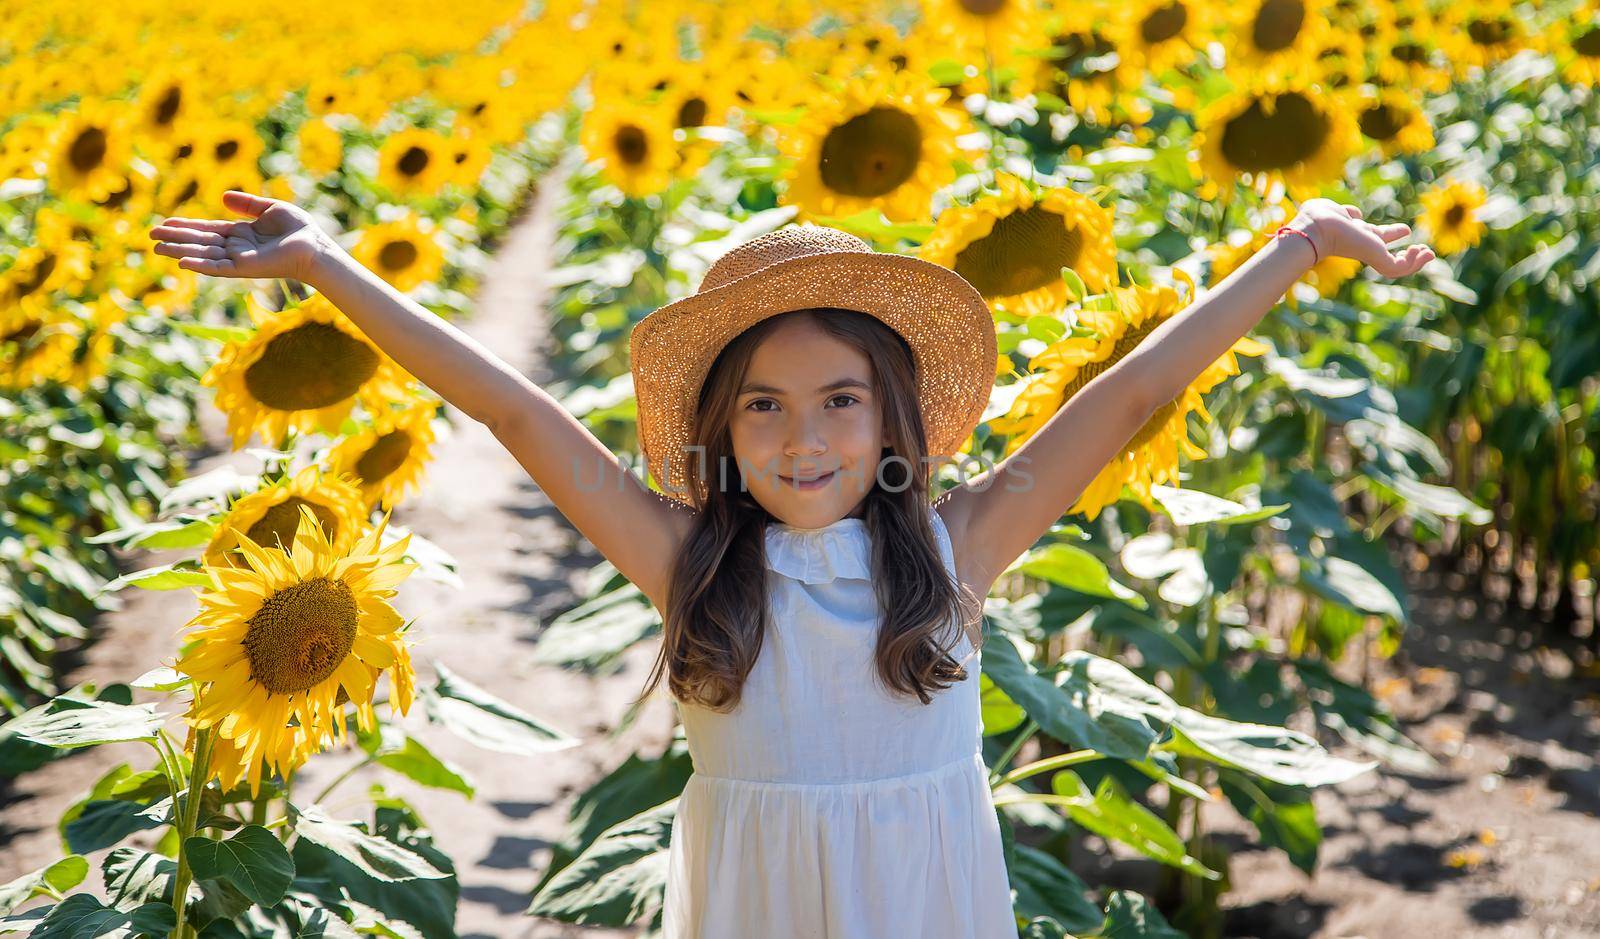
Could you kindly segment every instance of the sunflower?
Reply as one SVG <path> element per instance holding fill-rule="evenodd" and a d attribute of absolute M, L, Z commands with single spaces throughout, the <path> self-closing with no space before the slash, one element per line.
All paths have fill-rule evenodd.
<path fill-rule="evenodd" d="M 306 466 L 291 477 L 285 476 L 232 502 L 202 554 L 202 563 L 209 565 L 242 564 L 242 559 L 234 551 L 241 537 L 247 537 L 268 549 L 279 549 L 292 544 L 301 516 L 302 507 L 310 509 L 337 551 L 347 551 L 367 526 L 368 502 L 355 485 L 333 474 L 324 474 L 318 466 Z"/>
<path fill-rule="evenodd" d="M 581 145 L 590 159 L 599 163 L 605 177 L 630 197 L 643 197 L 664 190 L 672 179 L 672 169 L 677 159 L 669 115 L 662 108 L 617 102 L 622 99 L 603 97 L 597 92 L 595 108 L 584 115 L 580 136 Z"/>
<path fill-rule="evenodd" d="M 1479 184 L 1467 179 L 1444 180 L 1419 196 L 1424 208 L 1418 227 L 1427 232 L 1426 239 L 1439 256 L 1451 255 L 1477 244 L 1481 239 L 1485 226 L 1476 217 L 1476 210 L 1486 202 L 1486 190 Z"/>
<path fill-rule="evenodd" d="M 43 382 L 64 377 L 70 366 L 72 351 L 77 346 L 79 330 L 69 315 L 54 309 L 37 309 L 0 305 L 0 388 L 15 391 L 23 390 Z"/>
<path fill-rule="evenodd" d="M 1561 79 L 1567 85 L 1600 86 L 1600 10 L 1594 0 L 1586 0 L 1573 14 L 1553 20 L 1542 37 L 1541 45 L 1549 50 L 1556 62 Z"/>
<path fill-rule="evenodd" d="M 400 217 L 365 227 L 351 253 L 361 263 L 374 271 L 402 292 L 409 292 L 421 284 L 436 279 L 443 268 L 445 254 L 436 241 L 433 225 L 414 212 L 408 211 Z"/>
<path fill-rule="evenodd" d="M 1436 141 L 1431 125 L 1413 95 L 1394 88 L 1378 88 L 1368 85 L 1362 87 L 1355 101 L 1357 110 L 1356 119 L 1362 134 L 1378 143 L 1385 158 L 1393 158 L 1400 155 L 1421 153 L 1432 149 Z"/>
<path fill-rule="evenodd" d="M 1131 59 L 1138 72 L 1158 76 L 1170 69 L 1189 64 L 1206 44 L 1214 16 L 1210 5 L 1192 0 L 1137 0 L 1117 7 L 1114 13 L 1122 40 L 1118 45 L 1119 55 Z"/>
<path fill-rule="evenodd" d="M 1123 359 L 1159 325 L 1189 303 L 1169 286 L 1146 288 L 1136 284 L 1129 288 L 1115 287 L 1109 295 L 1081 306 L 1077 323 L 1095 330 L 1098 338 L 1069 337 L 1047 347 L 1031 358 L 1025 388 L 1017 394 L 1008 413 L 988 423 L 992 432 L 1009 435 L 1003 455 L 1013 454 L 1088 382 Z M 1188 418 L 1191 411 L 1210 421 L 1202 396 L 1228 377 L 1240 373 L 1235 354 L 1260 355 L 1268 348 L 1249 337 L 1242 337 L 1170 401 L 1160 407 L 1132 437 L 1122 452 L 1102 469 L 1068 510 L 1094 519 L 1104 507 L 1116 501 L 1126 485 L 1146 507 L 1153 507 L 1150 492 L 1151 485 L 1177 481 L 1179 451 L 1191 459 L 1203 459 L 1207 452 L 1189 439 Z M 1174 273 L 1188 285 L 1190 299 L 1195 285 L 1182 270 Z"/>
<path fill-rule="evenodd" d="M 1063 100 L 1087 122 L 1104 126 L 1125 114 L 1133 124 L 1144 124 L 1153 112 L 1144 98 L 1128 95 L 1140 82 L 1144 74 L 1135 59 L 1122 53 L 1121 47 L 1128 37 L 1114 20 L 1095 25 L 1068 23 L 1050 34 L 1048 52 L 1039 59 L 1031 74 L 1025 72 L 1013 86 L 1017 96 L 1026 95 L 1039 88 Z"/>
<path fill-rule="evenodd" d="M 233 760 L 244 764 L 253 796 L 257 795 L 265 766 L 285 773 L 308 748 L 346 740 L 345 715 L 337 696 L 340 688 L 358 707 L 362 730 L 371 730 L 371 702 L 377 676 L 391 670 L 391 709 L 403 715 L 410 707 L 414 680 L 404 648 L 403 619 L 390 603 L 395 587 L 418 566 L 402 560 L 410 540 L 409 534 L 380 549 L 387 516 L 345 554 L 334 549 L 309 507 L 301 507 L 303 517 L 289 552 L 267 550 L 245 536 L 238 543 L 250 566 L 206 566 L 211 589 L 199 591 L 200 611 L 187 625 L 194 628 L 174 669 L 203 684 L 187 721 L 196 731 L 215 726 L 215 734 L 231 741 Z M 293 716 L 308 739 L 301 741 L 288 722 Z"/>
<path fill-rule="evenodd" d="M 132 157 L 132 137 L 130 107 L 127 103 L 100 99 L 83 100 L 74 110 L 62 113 L 53 138 L 49 159 L 48 180 L 54 194 L 69 199 L 92 201 L 100 199 L 121 186 Z"/>
<path fill-rule="evenodd" d="M 1374 77 L 1379 83 L 1405 88 L 1417 93 L 1443 93 L 1452 83 L 1452 69 L 1443 65 L 1449 49 L 1441 46 L 1441 31 L 1445 28 L 1424 4 L 1415 0 L 1403 0 L 1394 4 L 1385 19 L 1390 28 L 1380 31 L 1375 42 L 1370 43 Z"/>
<path fill-rule="evenodd" d="M 1232 26 L 1223 33 L 1231 40 L 1226 44 L 1227 67 L 1230 71 L 1257 73 L 1281 73 L 1301 67 L 1320 50 L 1332 28 L 1317 0 L 1251 0 L 1245 3 L 1221 7 Z"/>
<path fill-rule="evenodd" d="M 236 450 L 258 431 L 269 444 L 276 446 L 288 431 L 336 433 L 358 398 L 369 411 L 380 411 L 387 401 L 403 397 L 411 376 L 367 339 L 362 331 L 321 294 L 315 294 L 293 307 L 274 313 L 263 310 L 253 296 L 246 294 L 246 303 L 257 329 L 250 339 L 225 345 L 218 360 L 202 378 L 202 384 L 216 389 L 216 405 L 228 414 L 230 436 Z"/>
<path fill-rule="evenodd" d="M 338 170 L 343 163 L 343 143 L 341 133 L 324 118 L 313 117 L 306 120 L 301 126 L 297 134 L 300 164 L 315 177 L 325 176 Z"/>
<path fill-rule="evenodd" d="M 449 158 L 450 139 L 434 131 L 413 126 L 389 135 L 379 149 L 379 182 L 393 193 L 405 196 L 434 197 L 451 177 L 453 165 Z"/>
<path fill-rule="evenodd" d="M 79 331 L 81 340 L 63 365 L 61 379 L 64 383 L 81 390 L 87 390 L 94 378 L 107 374 L 114 352 L 115 339 L 111 331 L 114 326 L 126 320 L 126 312 L 117 302 L 111 293 L 103 293 L 84 306 L 87 326 Z"/>
<path fill-rule="evenodd" d="M 987 88 L 989 64 L 997 71 L 1013 66 L 1021 60 L 1018 50 L 1031 48 L 1037 44 L 1042 15 L 1036 0 L 921 0 L 922 19 L 932 35 L 948 44 L 958 60 L 979 63 L 977 80 L 985 94 L 998 95 L 1000 90 Z"/>
<path fill-rule="evenodd" d="M 137 131 L 141 137 L 161 137 L 170 133 L 195 113 L 195 96 L 191 89 L 202 81 L 194 66 L 185 64 L 181 60 L 163 62 L 148 71 L 140 82 L 137 107 L 138 118 Z"/>
<path fill-rule="evenodd" d="M 1446 44 L 1453 77 L 1458 81 L 1466 79 L 1474 68 L 1487 70 L 1532 44 L 1523 21 L 1511 0 L 1478 0 L 1470 4 L 1444 5 L 1439 17 L 1440 36 Z"/>
<path fill-rule="evenodd" d="M 366 506 L 377 500 L 386 512 L 409 491 L 419 486 L 436 436 L 432 421 L 439 405 L 436 401 L 424 399 L 402 410 L 387 410 L 376 415 L 373 425 L 345 439 L 330 451 L 328 458 L 332 473 L 351 477 L 359 487 Z"/>
<path fill-rule="evenodd" d="M 451 136 L 446 154 L 446 160 L 451 169 L 451 181 L 464 191 L 478 191 L 483 175 L 493 156 L 488 132 L 462 128 Z"/>
<path fill-rule="evenodd" d="M 875 208 L 894 221 L 921 221 L 930 218 L 933 192 L 955 180 L 954 160 L 961 154 L 956 139 L 972 128 L 953 112 L 940 106 L 947 94 L 926 78 L 905 73 L 883 73 L 851 80 L 837 94 L 826 95 L 780 138 L 786 153 L 793 161 L 787 172 L 788 185 L 782 201 L 799 206 L 805 216 L 847 216 Z"/>
<path fill-rule="evenodd" d="M 1298 199 L 1300 192 L 1341 178 L 1345 161 L 1360 150 L 1359 129 L 1341 100 L 1327 96 L 1303 78 L 1279 79 L 1263 75 L 1250 76 L 1245 87 L 1228 94 L 1209 105 L 1197 117 L 1201 169 L 1213 181 L 1225 187 L 1247 172 L 1258 192 L 1266 192 L 1273 178 L 1280 178 Z"/>
<path fill-rule="evenodd" d="M 1099 205 L 1090 197 L 1064 186 L 1042 190 L 1034 183 L 1000 170 L 996 175 L 998 193 L 984 193 L 970 205 L 945 208 L 936 220 L 934 232 L 918 251 L 921 258 L 954 269 L 978 290 L 994 309 L 1025 315 L 1057 311 L 1069 298 L 1068 288 L 1061 276 L 1061 267 L 1071 268 L 1091 291 L 1101 292 L 1113 285 L 1116 275 L 1112 208 Z"/>

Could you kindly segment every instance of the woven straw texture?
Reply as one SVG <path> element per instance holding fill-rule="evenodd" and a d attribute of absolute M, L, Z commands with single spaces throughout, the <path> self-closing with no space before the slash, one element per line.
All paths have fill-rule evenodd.
<path fill-rule="evenodd" d="M 997 343 L 992 316 L 978 291 L 955 271 L 918 258 L 876 251 L 855 235 L 824 226 L 803 224 L 768 233 L 731 249 L 709 268 L 696 292 L 653 311 L 634 328 L 629 344 L 641 446 L 651 473 L 668 496 L 691 505 L 684 469 L 698 454 L 688 449 L 699 390 L 716 356 L 739 332 L 772 315 L 810 307 L 829 306 L 856 310 L 873 315 L 904 337 L 913 351 L 918 377 L 918 391 L 930 455 L 949 456 L 957 453 L 980 420 L 994 383 Z"/>

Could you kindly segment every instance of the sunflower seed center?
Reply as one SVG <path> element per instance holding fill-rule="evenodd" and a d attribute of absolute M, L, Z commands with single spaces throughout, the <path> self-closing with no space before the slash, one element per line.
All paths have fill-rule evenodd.
<path fill-rule="evenodd" d="M 987 298 L 1011 296 L 1028 292 L 1059 280 L 1061 267 L 1076 267 L 1084 244 L 1083 234 L 1068 224 L 1063 216 L 1036 205 L 997 219 L 989 234 L 968 245 L 957 255 L 954 268 Z"/>
<path fill-rule="evenodd" d="M 624 125 L 617 129 L 612 140 L 617 154 L 623 162 L 629 165 L 640 165 L 647 159 L 649 145 L 648 138 L 640 128 L 632 125 Z"/>
<path fill-rule="evenodd" d="M 396 430 L 383 435 L 356 461 L 355 468 L 363 483 L 370 484 L 377 482 L 387 477 L 402 465 L 411 447 L 411 437 L 405 430 Z"/>
<path fill-rule="evenodd" d="M 245 533 L 251 540 L 265 547 L 286 550 L 291 548 L 301 519 L 300 506 L 309 507 L 330 539 L 336 536 L 338 528 L 337 516 L 326 506 L 295 496 L 269 508 L 262 517 L 250 526 Z"/>
<path fill-rule="evenodd" d="M 896 108 L 877 106 L 842 123 L 828 133 L 821 147 L 819 170 L 823 183 L 831 190 L 851 196 L 870 198 L 887 194 L 906 182 L 915 173 L 922 151 L 922 131 L 914 117 Z"/>
<path fill-rule="evenodd" d="M 102 164 L 107 152 L 107 138 L 104 131 L 97 127 L 90 127 L 78 134 L 72 142 L 68 150 L 68 160 L 75 171 L 82 173 L 90 172 Z"/>
<path fill-rule="evenodd" d="M 1269 115 L 1263 99 L 1258 98 L 1224 127 L 1220 148 L 1225 158 L 1233 165 L 1244 171 L 1258 171 L 1288 168 L 1315 155 L 1327 139 L 1329 132 L 1328 122 L 1312 102 L 1296 91 L 1277 95 Z"/>
<path fill-rule="evenodd" d="M 248 621 L 248 630 L 242 642 L 251 665 L 252 678 L 274 694 L 288 694 L 309 689 L 332 674 L 352 648 L 359 612 L 353 592 L 343 581 L 324 577 L 289 585 L 264 600 L 259 610 Z"/>
<path fill-rule="evenodd" d="M 352 396 L 377 371 L 379 356 L 370 346 L 330 324 L 311 322 L 291 329 L 271 340 L 259 359 L 247 369 L 244 376 L 246 387 L 255 398 L 269 407 L 281 410 L 317 409 L 332 405 Z"/>
<path fill-rule="evenodd" d="M 1181 3 L 1171 3 L 1166 6 L 1155 10 L 1143 19 L 1140 24 L 1141 38 L 1146 44 L 1156 44 L 1172 38 L 1179 34 L 1187 24 L 1188 18 L 1187 8 Z"/>
<path fill-rule="evenodd" d="M 397 239 L 385 243 L 379 253 L 378 260 L 380 265 L 387 270 L 402 270 L 411 266 L 419 258 L 419 253 L 415 245 L 411 241 L 403 239 Z"/>

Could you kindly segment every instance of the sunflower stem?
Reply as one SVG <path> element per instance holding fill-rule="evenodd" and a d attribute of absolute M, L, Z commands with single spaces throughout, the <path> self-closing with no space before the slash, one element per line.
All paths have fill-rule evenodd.
<path fill-rule="evenodd" d="M 197 825 L 201 801 L 208 776 L 215 731 L 215 727 L 207 727 L 196 732 L 195 753 L 189 785 L 184 797 L 179 822 L 179 842 L 178 867 L 174 882 L 173 905 L 176 917 L 176 925 L 171 939 L 185 939 L 188 932 L 185 922 L 186 897 L 191 875 L 186 843 L 193 834 Z"/>

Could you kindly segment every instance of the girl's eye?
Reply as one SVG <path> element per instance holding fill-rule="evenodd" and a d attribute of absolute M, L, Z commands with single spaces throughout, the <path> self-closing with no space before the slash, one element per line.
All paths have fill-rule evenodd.
<path fill-rule="evenodd" d="M 842 395 L 837 395 L 830 399 L 832 401 L 843 400 L 847 402 L 854 403 L 856 399 L 852 396 L 847 394 L 840 394 Z"/>
<path fill-rule="evenodd" d="M 758 407 L 758 405 L 767 404 L 777 405 L 772 399 L 755 399 L 747 404 L 747 410 L 753 410 L 759 413 L 766 413 L 769 409 Z M 833 402 L 842 400 L 852 404 L 857 402 L 853 395 L 841 394 L 831 397 L 828 401 Z"/>

